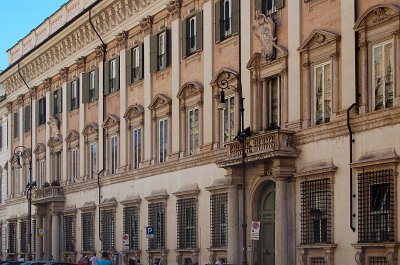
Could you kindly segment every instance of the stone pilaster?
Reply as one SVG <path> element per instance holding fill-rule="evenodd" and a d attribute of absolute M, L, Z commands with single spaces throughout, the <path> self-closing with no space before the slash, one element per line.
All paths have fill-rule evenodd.
<path fill-rule="evenodd" d="M 361 52 L 361 88 L 362 100 L 360 110 L 360 114 L 364 114 L 368 112 L 369 107 L 368 96 L 368 44 L 366 43 L 362 43 L 360 44 Z"/>
<path fill-rule="evenodd" d="M 51 243 L 52 241 L 51 250 L 51 254 L 49 255 L 53 255 L 54 261 L 60 261 L 60 235 L 60 222 L 59 213 L 55 211 L 53 211 L 51 215 L 52 224 L 52 228 L 51 239 L 52 237 Z"/>
<path fill-rule="evenodd" d="M 306 76 L 305 74 L 306 81 L 306 85 L 305 92 L 306 90 L 304 104 L 305 108 L 303 124 L 303 128 L 305 128 L 310 127 L 311 123 L 311 106 L 312 102 L 311 97 L 312 93 L 311 92 L 311 63 L 312 62 L 308 61 L 304 63 L 303 66 L 306 70 Z"/>
<path fill-rule="evenodd" d="M 126 69 L 126 44 L 127 40 L 126 36 L 126 32 L 122 32 L 117 35 L 117 39 L 119 44 L 120 49 L 119 53 L 120 59 L 120 69 L 122 69 L 120 72 L 120 91 L 119 102 L 120 106 L 119 110 L 121 119 L 120 120 L 120 150 L 119 172 L 125 172 L 128 168 L 128 163 L 127 159 L 128 147 L 125 143 L 127 143 L 127 126 L 126 119 L 122 118 L 127 108 L 127 100 L 128 96 L 127 94 L 126 71 L 123 70 Z"/>
<path fill-rule="evenodd" d="M 171 55 L 172 61 L 171 65 L 172 75 L 172 107 L 171 124 L 173 133 L 172 137 L 172 153 L 178 153 L 179 151 L 189 151 L 186 149 L 180 150 L 180 138 L 186 138 L 184 136 L 180 137 L 180 104 L 177 95 L 180 89 L 180 71 L 181 73 L 180 64 L 180 58 L 181 60 L 180 51 L 180 29 L 181 23 L 179 19 L 179 8 L 180 4 L 179 1 L 175 1 L 174 7 L 171 12 L 172 16 L 174 20 L 171 23 Z M 185 126 L 185 121 L 181 125 L 181 126 Z"/>
<path fill-rule="evenodd" d="M 282 94 L 281 113 L 282 117 L 281 118 L 281 128 L 285 128 L 287 127 L 288 119 L 289 107 L 288 103 L 289 99 L 288 93 L 289 95 L 288 89 L 289 91 L 288 84 L 288 71 L 287 67 L 286 67 L 281 70 L 281 89 L 282 87 L 281 96 Z"/>

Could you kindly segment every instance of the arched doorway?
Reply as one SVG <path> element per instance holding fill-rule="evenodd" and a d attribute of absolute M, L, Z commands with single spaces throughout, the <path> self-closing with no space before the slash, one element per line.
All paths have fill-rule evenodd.
<path fill-rule="evenodd" d="M 259 252 L 259 257 L 260 265 L 275 265 L 275 183 L 269 180 L 262 189 L 258 206 L 258 217 L 261 223 L 260 231 Z"/>

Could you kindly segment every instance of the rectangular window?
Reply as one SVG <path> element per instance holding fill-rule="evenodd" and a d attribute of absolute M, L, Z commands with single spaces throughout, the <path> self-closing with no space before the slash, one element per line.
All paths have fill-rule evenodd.
<path fill-rule="evenodd" d="M 14 169 L 14 194 L 16 197 L 19 193 L 20 187 L 19 188 L 20 184 L 20 167 L 17 165 Z"/>
<path fill-rule="evenodd" d="M 65 215 L 63 219 L 63 227 L 64 247 L 64 251 L 71 252 L 75 251 L 75 216 L 73 215 Z"/>
<path fill-rule="evenodd" d="M 16 227 L 16 223 L 12 222 L 10 223 L 8 223 L 8 252 L 11 253 L 16 253 L 17 251 L 17 242 Z"/>
<path fill-rule="evenodd" d="M 389 41 L 376 45 L 372 47 L 373 56 L 372 75 L 372 87 L 373 91 L 372 95 L 372 99 L 374 110 L 378 110 L 391 107 L 393 106 L 394 86 L 394 54 L 393 41 Z"/>
<path fill-rule="evenodd" d="M 159 162 L 165 162 L 168 152 L 168 120 L 166 119 L 162 119 L 160 120 L 159 121 Z"/>
<path fill-rule="evenodd" d="M 39 98 L 38 106 L 39 110 L 38 111 L 38 126 L 45 124 L 46 120 L 46 98 L 44 97 L 40 99 Z"/>
<path fill-rule="evenodd" d="M 231 0 L 223 0 L 222 14 L 223 22 L 223 33 L 225 38 L 231 35 L 232 33 L 232 5 Z"/>
<path fill-rule="evenodd" d="M 166 41 L 167 43 L 166 36 L 166 31 L 159 33 L 158 38 L 158 64 L 159 70 L 166 68 Z"/>
<path fill-rule="evenodd" d="M 61 155 L 61 151 L 57 152 L 56 151 L 53 155 L 54 159 L 53 161 L 54 173 L 53 171 L 54 176 L 53 180 L 58 181 L 60 181 L 62 172 L 62 164 Z"/>
<path fill-rule="evenodd" d="M 396 240 L 394 231 L 395 227 L 395 197 L 394 174 L 392 169 L 378 170 L 380 171 L 363 172 L 358 174 L 358 225 L 359 227 L 358 232 L 359 242 L 363 243 L 384 242 Z"/>
<path fill-rule="evenodd" d="M 60 88 L 56 90 L 52 93 L 53 97 L 52 99 L 53 105 L 53 111 L 52 109 L 53 116 L 58 117 L 59 117 L 59 115 L 62 111 L 62 92 L 61 88 Z"/>
<path fill-rule="evenodd" d="M 24 132 L 26 133 L 30 131 L 31 129 L 31 106 L 26 106 L 24 109 Z"/>
<path fill-rule="evenodd" d="M 74 182 L 78 177 L 78 149 L 73 149 L 71 153 L 71 181 Z"/>
<path fill-rule="evenodd" d="M 139 248 L 139 234 L 138 230 L 139 226 L 138 209 L 137 207 L 125 207 L 123 210 L 123 226 L 124 234 L 128 234 L 129 236 L 129 250 L 138 250 Z"/>
<path fill-rule="evenodd" d="M 331 67 L 331 62 L 327 62 L 319 65 L 314 66 L 314 102 L 315 124 L 320 124 L 325 123 L 330 121 L 331 114 L 332 110 L 332 90 Z"/>
<path fill-rule="evenodd" d="M 93 179 L 95 174 L 96 174 L 97 166 L 97 144 L 95 143 L 91 143 L 90 146 L 90 150 L 89 167 L 89 174 L 91 179 Z"/>
<path fill-rule="evenodd" d="M 236 137 L 235 122 L 235 96 L 229 96 L 225 98 L 225 100 L 227 107 L 223 110 L 223 114 L 222 129 L 222 142 L 226 143 L 232 141 Z"/>
<path fill-rule="evenodd" d="M 189 18 L 187 21 L 188 26 L 187 24 L 188 34 L 189 32 L 187 47 L 189 47 L 189 54 L 195 53 L 197 49 L 196 48 L 196 16 L 193 17 Z"/>
<path fill-rule="evenodd" d="M 116 59 L 112 59 L 109 63 L 109 89 L 110 93 L 115 91 L 117 86 L 116 85 Z"/>
<path fill-rule="evenodd" d="M 101 225 L 101 230 L 100 232 L 102 240 L 101 242 L 102 244 L 102 250 L 104 251 L 108 251 L 113 250 L 113 249 L 115 245 L 115 229 L 114 210 L 110 209 L 104 209 L 100 211 Z"/>
<path fill-rule="evenodd" d="M 94 216 L 92 212 L 83 212 L 81 216 L 82 237 L 82 250 L 86 252 L 87 251 L 93 251 L 94 249 Z"/>
<path fill-rule="evenodd" d="M 214 248 L 223 247 L 228 245 L 228 193 L 221 193 L 219 194 L 212 194 L 210 198 L 211 222 L 211 247 Z"/>
<path fill-rule="evenodd" d="M 332 230 L 331 225 L 331 199 L 332 185 L 330 179 L 320 179 L 316 180 L 305 181 L 301 182 L 301 244 L 305 245 L 310 244 L 327 243 L 331 243 L 331 234 Z"/>
<path fill-rule="evenodd" d="M 73 80 L 71 84 L 71 111 L 72 111 L 79 108 L 79 87 L 78 80 Z"/>
<path fill-rule="evenodd" d="M 13 130 L 14 128 L 13 132 L 14 138 L 18 138 L 19 136 L 19 113 L 17 112 L 16 111 L 13 115 L 14 118 L 13 123 Z"/>
<path fill-rule="evenodd" d="M 199 131 L 200 133 L 199 124 L 199 110 L 198 108 L 188 109 L 188 119 L 187 123 L 188 125 L 187 131 L 188 129 L 188 154 L 191 155 L 197 154 L 197 152 L 199 148 Z"/>
<path fill-rule="evenodd" d="M 197 232 L 197 226 L 196 203 L 196 198 L 186 198 L 184 199 L 178 199 L 177 202 L 177 244 L 177 248 L 180 249 L 192 248 L 196 248 L 196 244 L 197 240 L 196 238 Z"/>
<path fill-rule="evenodd" d="M 94 70 L 89 73 L 89 102 L 91 102 L 95 101 L 96 95 L 95 91 L 96 81 L 96 71 Z"/>
<path fill-rule="evenodd" d="M 20 232 L 19 230 L 20 238 L 20 252 L 23 253 L 28 253 L 28 233 L 27 229 L 28 225 L 27 226 L 27 221 L 21 221 L 20 224 Z"/>
<path fill-rule="evenodd" d="M 141 161 L 141 128 L 134 128 L 133 131 L 133 164 L 134 168 L 139 168 L 139 165 Z"/>
<path fill-rule="evenodd" d="M 139 80 L 140 62 L 140 47 L 138 46 L 132 49 L 132 76 L 134 81 Z"/>
<path fill-rule="evenodd" d="M 267 16 L 269 16 L 276 12 L 275 0 L 263 0 L 262 3 L 262 13 Z"/>
<path fill-rule="evenodd" d="M 39 161 L 39 180 L 40 186 L 43 186 L 46 181 L 45 175 L 46 173 L 46 166 L 45 159 L 43 159 Z"/>
<path fill-rule="evenodd" d="M 118 164 L 118 141 L 117 136 L 112 136 L 110 139 L 110 160 L 110 170 L 111 174 L 115 174 L 117 170 Z"/>
<path fill-rule="evenodd" d="M 150 238 L 149 241 L 149 249 L 164 249 L 165 247 L 165 204 L 163 203 L 152 203 L 148 205 L 148 217 L 149 223 L 148 225 L 154 228 L 154 238 Z"/>
<path fill-rule="evenodd" d="M 280 78 L 278 75 L 277 77 L 273 77 L 268 80 L 268 94 L 269 104 L 268 108 L 269 114 L 269 121 L 268 128 L 271 129 L 277 129 L 280 125 L 280 117 L 281 103 L 280 105 L 281 100 L 280 93 Z"/>

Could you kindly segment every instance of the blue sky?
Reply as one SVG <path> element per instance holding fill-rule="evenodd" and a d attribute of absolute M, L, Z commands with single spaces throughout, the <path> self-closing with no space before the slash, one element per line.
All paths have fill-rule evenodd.
<path fill-rule="evenodd" d="M 0 19 L 0 70 L 4 70 L 8 65 L 7 50 L 15 44 L 32 30 L 38 26 L 49 16 L 61 7 L 68 0 L 19 0 L 15 1 L 9 0 L 0 0 L 0 8 L 1 12 Z"/>

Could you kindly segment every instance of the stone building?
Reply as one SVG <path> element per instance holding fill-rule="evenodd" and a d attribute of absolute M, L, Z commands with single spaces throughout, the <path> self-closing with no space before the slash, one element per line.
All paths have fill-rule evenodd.
<path fill-rule="evenodd" d="M 398 264 L 400 184 L 397 180 L 400 145 L 400 4 L 395 0 L 196 0 L 70 0 L 8 51 L 10 64 L 0 75 L 0 84 L 5 85 L 6 99 L 0 102 L 0 108 L 7 111 L 0 121 L 7 121 L 7 148 L 0 152 L 9 160 L 2 162 L 2 207 L 2 256 L 16 257 L 30 254 L 25 183 L 29 180 L 29 162 L 32 161 L 32 177 L 36 184 L 32 199 L 32 251 L 34 258 L 69 261 L 94 252 L 110 251 L 116 263 L 127 263 L 129 258 L 139 259 L 147 265 L 160 261 L 164 264 L 212 264 L 221 257 L 231 264 L 239 264 L 246 257 L 249 264 L 268 265 L 287 265 L 354 264 L 361 265 Z M 251 228 L 252 221 L 260 221 L 259 240 L 252 240 Z M 19 157 L 13 151 L 18 145 L 27 148 Z M 155 232 L 152 238 L 145 238 L 148 226 Z M 247 224 L 245 241 L 241 223 Z"/>

